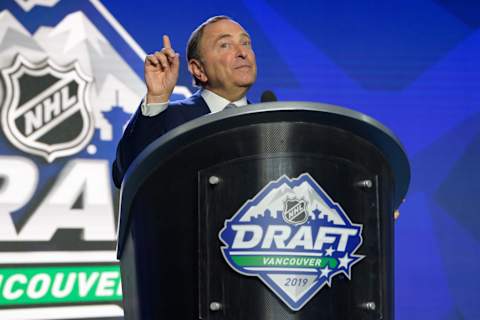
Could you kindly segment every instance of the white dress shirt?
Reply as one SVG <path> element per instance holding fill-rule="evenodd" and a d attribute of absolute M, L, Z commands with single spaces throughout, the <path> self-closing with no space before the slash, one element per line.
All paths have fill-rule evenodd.
<path fill-rule="evenodd" d="M 238 107 L 243 106 L 248 104 L 247 100 L 245 96 L 238 100 L 232 102 L 224 98 L 209 90 L 205 89 L 201 89 L 200 93 L 209 108 L 211 113 L 215 113 L 221 111 L 229 104 L 233 103 Z M 146 103 L 146 96 L 141 106 L 141 111 L 144 116 L 152 117 L 157 115 L 164 111 L 168 107 L 169 101 L 162 103 Z"/>

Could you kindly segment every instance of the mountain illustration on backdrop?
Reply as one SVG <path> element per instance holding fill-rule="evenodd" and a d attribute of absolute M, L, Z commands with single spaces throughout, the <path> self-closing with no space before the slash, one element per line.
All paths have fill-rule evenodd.
<path fill-rule="evenodd" d="M 124 112 L 133 113 L 145 91 L 144 83 L 115 50 L 89 19 L 80 11 L 69 14 L 54 27 L 40 26 L 32 36 L 10 12 L 6 10 L 0 12 L 0 68 L 5 68 L 11 64 L 17 52 L 21 51 L 23 56 L 30 61 L 36 63 L 48 58 L 53 60 L 57 65 L 68 65 L 77 60 L 83 72 L 90 76 L 95 75 L 90 96 L 90 103 L 95 121 L 95 127 L 100 130 L 100 139 L 105 140 L 112 140 L 112 129 L 110 124 L 101 113 L 112 110 L 112 106 L 121 106 Z M 2 91 L 0 98 L 4 95 Z"/>

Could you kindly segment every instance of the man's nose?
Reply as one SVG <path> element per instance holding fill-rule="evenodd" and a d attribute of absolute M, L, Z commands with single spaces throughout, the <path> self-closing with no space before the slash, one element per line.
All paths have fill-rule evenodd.
<path fill-rule="evenodd" d="M 237 44 L 236 47 L 236 55 L 237 57 L 246 58 L 248 54 L 247 48 L 242 44 Z"/>

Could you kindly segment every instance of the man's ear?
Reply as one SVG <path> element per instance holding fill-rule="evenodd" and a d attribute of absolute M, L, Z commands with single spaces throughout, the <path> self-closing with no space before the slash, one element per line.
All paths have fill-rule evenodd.
<path fill-rule="evenodd" d="M 189 72 L 197 79 L 201 82 L 203 83 L 207 82 L 208 78 L 205 72 L 202 62 L 196 59 L 190 59 L 188 65 Z"/>

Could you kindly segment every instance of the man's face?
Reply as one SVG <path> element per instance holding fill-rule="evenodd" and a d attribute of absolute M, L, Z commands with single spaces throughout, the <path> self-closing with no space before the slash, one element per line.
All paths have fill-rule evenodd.
<path fill-rule="evenodd" d="M 205 87 L 227 98 L 237 98 L 238 94 L 244 95 L 248 89 L 256 80 L 256 59 L 251 44 L 251 39 L 244 29 L 237 23 L 230 20 L 220 20 L 205 27 L 200 44 L 201 63 L 203 67 L 207 79 Z"/>

